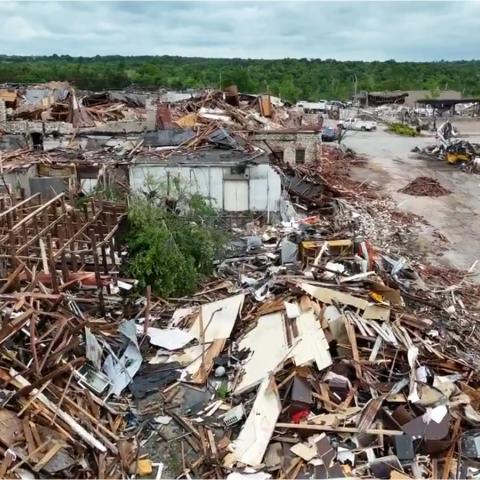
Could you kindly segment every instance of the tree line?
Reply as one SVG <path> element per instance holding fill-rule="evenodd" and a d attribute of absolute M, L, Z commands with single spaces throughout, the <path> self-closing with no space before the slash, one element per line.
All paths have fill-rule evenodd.
<path fill-rule="evenodd" d="M 39 83 L 51 81 L 69 81 L 80 89 L 99 91 L 109 89 L 121 89 L 131 86 L 144 88 L 193 89 L 208 87 L 224 87 L 234 82 L 244 93 L 269 93 L 291 101 L 302 100 L 337 99 L 348 100 L 356 90 L 380 91 L 426 89 L 433 92 L 445 89 L 460 90 L 465 96 L 480 96 L 480 61 L 398 62 L 391 60 L 383 62 L 344 61 L 312 59 L 294 59 L 266 60 L 203 58 L 168 56 L 111 56 L 77 57 L 52 55 L 32 57 L 0 56 L 0 83 Z"/>

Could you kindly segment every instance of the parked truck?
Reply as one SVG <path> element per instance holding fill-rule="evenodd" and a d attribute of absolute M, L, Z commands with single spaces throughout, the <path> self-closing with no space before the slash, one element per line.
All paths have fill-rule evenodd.
<path fill-rule="evenodd" d="M 370 131 L 374 131 L 377 127 L 377 122 L 368 120 L 363 120 L 359 118 L 352 118 L 347 120 L 341 121 L 338 125 L 342 128 L 347 130 Z"/>
<path fill-rule="evenodd" d="M 317 102 L 300 101 L 296 103 L 296 107 L 301 108 L 306 113 L 323 113 L 327 112 L 328 108 L 327 107 L 328 102 L 325 100 L 321 100 Z"/>

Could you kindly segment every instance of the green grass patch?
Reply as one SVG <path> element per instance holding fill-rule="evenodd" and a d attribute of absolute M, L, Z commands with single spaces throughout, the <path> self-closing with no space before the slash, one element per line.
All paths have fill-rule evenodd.
<path fill-rule="evenodd" d="M 393 123 L 389 125 L 388 131 L 389 131 L 396 134 L 404 136 L 414 137 L 419 135 L 415 129 L 407 125 L 400 123 Z"/>

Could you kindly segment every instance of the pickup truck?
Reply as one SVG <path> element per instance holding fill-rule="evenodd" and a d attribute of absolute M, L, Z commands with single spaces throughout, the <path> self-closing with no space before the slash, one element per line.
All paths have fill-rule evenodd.
<path fill-rule="evenodd" d="M 317 102 L 314 102 L 300 101 L 296 103 L 296 107 L 301 108 L 306 113 L 325 113 L 327 110 L 327 101 L 325 100 L 321 100 Z"/>
<path fill-rule="evenodd" d="M 374 121 L 364 120 L 357 118 L 353 118 L 347 120 L 341 121 L 338 125 L 342 128 L 348 130 L 371 131 L 376 130 L 378 124 Z"/>

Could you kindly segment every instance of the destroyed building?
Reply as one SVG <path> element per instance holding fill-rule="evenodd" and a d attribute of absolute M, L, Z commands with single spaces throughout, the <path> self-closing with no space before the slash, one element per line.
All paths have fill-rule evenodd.
<path fill-rule="evenodd" d="M 293 165 L 315 161 L 321 153 L 321 141 L 316 131 L 299 128 L 297 116 L 290 117 L 282 103 L 267 96 L 240 96 L 236 93 L 225 97 L 222 92 L 190 93 L 169 92 L 159 95 L 152 94 L 113 92 L 94 93 L 77 91 L 67 84 L 52 84 L 3 90 L 5 100 L 9 99 L 6 118 L 2 125 L 1 148 L 9 152 L 4 155 L 4 186 L 28 196 L 39 191 L 67 192 L 75 183 L 87 194 L 95 189 L 99 178 L 120 181 L 122 189 L 139 188 L 147 176 L 162 180 L 178 177 L 190 188 L 208 198 L 214 207 L 230 212 L 242 211 L 276 213 L 280 210 L 281 185 L 280 176 L 269 163 L 283 159 Z"/>
<path fill-rule="evenodd" d="M 279 175 L 272 167 L 266 154 L 257 155 L 252 158 L 243 152 L 211 149 L 185 155 L 173 154 L 166 159 L 162 159 L 141 154 L 137 155 L 134 162 L 130 167 L 130 186 L 135 190 L 142 188 L 148 176 L 167 184 L 175 179 L 179 179 L 183 187 L 206 198 L 212 207 L 228 212 L 257 212 L 278 213 L 280 209 L 281 191 L 281 180 Z"/>
<path fill-rule="evenodd" d="M 318 130 L 296 129 L 283 129 L 281 130 L 266 130 L 253 132 L 249 137 L 252 143 L 261 148 L 267 148 L 277 160 L 284 161 L 290 165 L 294 165 L 312 162 L 316 160 L 321 154 L 321 138 Z"/>
<path fill-rule="evenodd" d="M 338 146 L 320 145 L 317 133 L 300 129 L 294 114 L 270 101 L 267 95 L 242 97 L 232 89 L 228 93 L 212 91 L 186 97 L 171 95 L 172 103 L 153 103 L 155 109 L 131 106 L 144 101 L 136 97 L 87 93 L 79 108 L 66 107 L 64 94 L 17 113 L 30 119 L 15 119 L 14 109 L 30 96 L 20 89 L 21 101 L 8 97 L 8 122 L 40 122 L 45 133 L 49 122 L 94 122 L 85 136 L 74 130 L 51 150 L 31 142 L 10 148 L 16 143 L 2 142 L 0 207 L 0 361 L 1 395 L 0 476 L 8 478 L 225 478 L 234 479 L 303 478 L 379 478 L 390 480 L 413 478 L 472 478 L 480 473 L 480 401 L 478 307 L 479 289 L 467 273 L 432 265 L 412 246 L 421 220 L 398 210 L 393 201 L 350 176 L 351 167 L 366 161 Z M 278 212 L 282 221 L 262 222 L 257 215 L 241 228 L 232 228 L 229 246 L 215 265 L 214 277 L 204 278 L 195 294 L 180 297 L 158 296 L 148 287 L 136 291 L 138 279 L 125 277 L 122 267 L 129 253 L 120 235 L 127 211 L 126 199 L 132 189 L 140 188 L 148 175 L 168 184 L 179 177 L 191 189 L 226 211 Z M 92 193 L 99 186 L 115 187 L 124 193 L 113 201 Z M 119 122 L 143 122 L 145 133 L 113 131 Z M 125 111 L 141 112 L 143 119 L 129 119 Z"/>
<path fill-rule="evenodd" d="M 461 100 L 462 96 L 461 92 L 449 90 L 443 90 L 438 92 L 434 92 L 427 90 L 412 90 L 410 91 L 396 91 L 374 92 L 361 92 L 354 97 L 354 99 L 361 107 L 371 107 L 394 104 L 399 105 L 403 105 L 409 108 L 414 108 L 420 100 L 426 101 L 427 99 L 440 100 L 448 99 Z"/>
<path fill-rule="evenodd" d="M 408 97 L 408 93 L 404 91 L 374 92 L 365 91 L 359 93 L 354 96 L 353 101 L 357 104 L 362 107 L 372 107 L 391 104 L 396 104 L 403 105 Z"/>
<path fill-rule="evenodd" d="M 0 126 L 3 132 L 9 136 L 10 141 L 22 147 L 29 146 L 38 149 L 50 149 L 67 144 L 73 138 L 81 138 L 86 135 L 92 136 L 138 134 L 156 128 L 156 107 L 147 94 L 127 94 L 118 92 L 90 93 L 77 91 L 66 83 L 51 82 L 50 84 L 2 90 L 15 96 L 15 103 L 3 103 L 5 115 L 0 117 Z"/>

